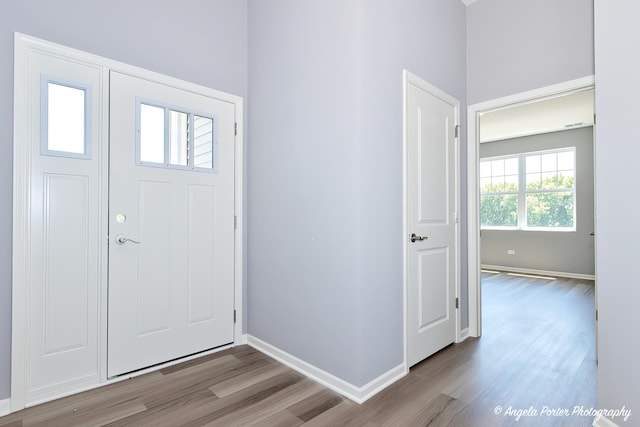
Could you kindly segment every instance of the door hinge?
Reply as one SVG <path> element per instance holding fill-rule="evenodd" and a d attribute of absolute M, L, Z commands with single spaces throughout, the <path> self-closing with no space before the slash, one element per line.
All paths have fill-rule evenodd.
<path fill-rule="evenodd" d="M 235 309 L 234 308 L 233 315 L 233 322 L 234 324 L 237 323 L 237 313 Z"/>
<path fill-rule="evenodd" d="M 458 224 L 460 221 L 460 216 L 459 212 L 454 212 L 455 223 Z"/>
<path fill-rule="evenodd" d="M 234 229 L 237 229 L 237 217 L 238 216 L 234 215 Z"/>
<path fill-rule="evenodd" d="M 460 298 L 456 297 L 455 302 L 455 308 L 458 309 L 459 307 L 459 299 Z"/>
<path fill-rule="evenodd" d="M 461 125 L 456 125 L 455 128 L 455 138 L 458 138 L 459 136 L 459 132 Z"/>
<path fill-rule="evenodd" d="M 598 310 L 595 310 L 595 320 L 597 323 L 598 319 Z"/>
<path fill-rule="evenodd" d="M 237 122 L 235 122 L 234 125 L 234 135 L 237 136 L 238 132 L 237 130 L 238 126 L 237 127 Z"/>
<path fill-rule="evenodd" d="M 596 115 L 594 112 L 593 119 L 593 124 L 596 125 Z"/>

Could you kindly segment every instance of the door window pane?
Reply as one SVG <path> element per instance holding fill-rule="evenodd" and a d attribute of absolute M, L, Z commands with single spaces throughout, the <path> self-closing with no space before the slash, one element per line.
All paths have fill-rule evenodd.
<path fill-rule="evenodd" d="M 214 153 L 213 150 L 213 119 L 194 115 L 194 166 L 200 168 L 213 168 Z"/>
<path fill-rule="evenodd" d="M 181 107 L 167 106 L 151 101 L 140 101 L 138 105 L 139 124 L 137 145 L 138 161 L 142 166 L 153 167 L 188 169 L 196 171 L 216 173 L 217 159 L 217 146 L 214 140 L 215 124 L 215 118 L 197 114 Z"/>
<path fill-rule="evenodd" d="M 143 162 L 164 163 L 164 153 L 165 149 L 164 145 L 165 137 L 164 112 L 164 108 L 161 108 L 145 104 L 140 104 L 140 160 Z"/>
<path fill-rule="evenodd" d="M 189 115 L 185 113 L 169 110 L 169 138 L 170 164 L 184 166 L 188 166 L 188 140 L 189 130 L 188 126 L 189 120 Z"/>
<path fill-rule="evenodd" d="M 47 82 L 47 132 L 46 136 L 47 140 L 46 147 L 48 151 L 52 151 L 82 155 L 86 154 L 86 90 L 51 82 Z"/>

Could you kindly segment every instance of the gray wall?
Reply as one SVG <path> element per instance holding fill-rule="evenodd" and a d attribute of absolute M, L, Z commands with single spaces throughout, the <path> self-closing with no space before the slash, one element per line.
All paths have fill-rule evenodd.
<path fill-rule="evenodd" d="M 570 273 L 593 275 L 595 266 L 594 253 L 594 237 L 589 235 L 594 229 L 593 127 L 576 129 L 480 144 L 480 158 L 576 146 L 576 232 L 515 231 L 507 230 L 483 230 L 481 241 L 481 259 L 483 264 Z M 507 249 L 515 249 L 515 255 L 507 255 Z"/>
<path fill-rule="evenodd" d="M 12 187 L 13 31 L 20 32 L 190 81 L 245 97 L 247 92 L 247 0 L 188 0 L 177 2 L 150 0 L 129 1 L 113 0 L 108 3 L 73 0 L 22 0 L 3 3 L 0 15 L 0 77 L 0 109 L 3 113 L 0 117 L 0 401 L 10 396 L 11 293 Z"/>
<path fill-rule="evenodd" d="M 358 340 L 361 314 L 358 295 L 360 282 L 358 252 L 360 233 L 358 222 L 359 191 L 358 130 L 358 76 L 359 52 L 356 2 L 337 0 L 322 1 L 272 0 L 268 1 L 249 1 L 249 66 L 250 114 L 248 165 L 249 170 L 248 245 L 248 333 L 290 353 L 351 383 L 359 383 Z"/>
<path fill-rule="evenodd" d="M 407 68 L 460 99 L 464 112 L 465 92 L 465 9 L 461 2 L 446 0 L 419 2 L 409 0 L 325 1 L 274 0 L 270 2 L 249 1 L 249 88 L 250 92 L 249 209 L 249 333 L 359 387 L 402 362 L 402 245 L 402 68 Z"/>
<path fill-rule="evenodd" d="M 595 0 L 596 20 L 596 109 L 597 115 L 596 138 L 596 181 L 597 253 L 599 328 L 599 357 L 598 372 L 599 406 L 603 408 L 620 408 L 624 405 L 633 412 L 629 425 L 640 426 L 640 381 L 638 333 L 634 329 L 640 322 L 638 275 L 640 229 L 633 223 L 640 206 L 640 168 L 637 163 L 640 156 L 640 129 L 638 125 L 638 113 L 633 97 L 640 92 L 640 59 L 636 53 L 640 50 L 640 29 L 637 20 L 640 15 L 640 3 L 635 0 Z M 625 425 L 620 419 L 615 419 L 616 424 Z"/>
<path fill-rule="evenodd" d="M 472 104 L 492 99 L 586 76 L 593 74 L 593 0 L 482 0 L 467 6 L 468 86 L 468 104 Z"/>

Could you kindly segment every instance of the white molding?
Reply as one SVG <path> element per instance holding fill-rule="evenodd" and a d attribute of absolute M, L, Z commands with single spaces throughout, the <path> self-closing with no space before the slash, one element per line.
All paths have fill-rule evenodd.
<path fill-rule="evenodd" d="M 3 400 L 0 400 L 0 417 L 7 415 L 11 412 L 11 399 L 7 399 Z"/>
<path fill-rule="evenodd" d="M 247 334 L 243 334 L 239 337 L 241 338 L 235 343 L 236 346 L 241 345 L 247 345 L 248 343 L 248 336 Z"/>
<path fill-rule="evenodd" d="M 479 122 L 478 118 L 481 113 L 498 110 L 517 105 L 521 105 L 538 101 L 544 99 L 548 99 L 583 90 L 593 88 L 595 84 L 595 76 L 585 77 L 524 92 L 468 106 L 467 123 L 467 193 L 468 231 L 468 280 L 469 302 L 469 332 L 472 337 L 479 337 L 482 333 L 482 304 L 480 284 L 480 245 L 478 165 L 479 161 Z"/>
<path fill-rule="evenodd" d="M 29 135 L 29 97 L 20 94 L 29 94 L 30 64 L 28 43 L 16 33 L 14 43 L 14 84 L 13 157 L 13 221 L 12 284 L 11 384 L 11 410 L 15 411 L 24 408 L 26 399 L 26 368 L 27 340 L 25 334 L 27 325 L 26 320 L 28 310 L 26 286 L 30 269 L 28 251 L 29 251 L 30 231 L 28 226 L 29 218 L 29 196 L 23 189 L 31 188 L 31 174 L 29 158 L 31 157 L 31 144 L 16 144 L 16 141 L 29 141 Z"/>
<path fill-rule="evenodd" d="M 460 330 L 459 338 L 456 342 L 456 343 L 460 343 L 464 341 L 470 337 L 469 330 L 469 328 L 466 328 L 461 331 Z"/>
<path fill-rule="evenodd" d="M 597 415 L 592 424 L 593 427 L 620 427 L 616 423 L 604 416 L 600 414 L 598 415 Z"/>
<path fill-rule="evenodd" d="M 408 267 L 408 246 L 405 240 L 409 237 L 408 220 L 408 138 L 407 126 L 408 118 L 408 95 L 409 73 L 406 69 L 403 72 L 403 116 L 402 129 L 403 135 L 402 158 L 402 231 L 403 281 L 403 359 L 405 366 L 405 375 L 409 372 L 408 359 Z"/>
<path fill-rule="evenodd" d="M 244 132 L 243 99 L 238 97 L 235 102 L 235 119 L 237 126 L 236 130 L 234 163 L 235 171 L 234 184 L 235 188 L 234 197 L 235 197 L 234 208 L 236 218 L 234 266 L 235 271 L 234 280 L 234 308 L 236 311 L 236 321 L 234 331 L 234 341 L 240 340 L 246 342 L 246 338 L 243 336 L 244 328 L 243 320 L 244 316 L 244 208 L 243 204 L 244 192 Z"/>
<path fill-rule="evenodd" d="M 401 364 L 361 387 L 356 386 L 333 375 L 290 354 L 255 337 L 247 335 L 248 345 L 269 356 L 292 369 L 313 380 L 359 404 L 364 402 L 382 390 L 405 376 L 407 372 L 405 364 Z"/>
<path fill-rule="evenodd" d="M 403 318 L 404 354 L 404 364 L 408 373 L 408 285 L 408 260 L 407 239 L 409 235 L 408 214 L 407 210 L 408 204 L 408 137 L 406 128 L 407 116 L 408 85 L 413 84 L 454 107 L 456 125 L 460 125 L 460 102 L 455 98 L 404 68 L 403 73 L 403 166 L 403 203 L 402 207 L 403 217 L 403 232 L 402 236 L 403 258 L 403 305 L 404 309 Z M 460 176 L 460 143 L 461 139 L 460 134 L 455 142 L 455 195 L 455 210 L 459 218 L 461 205 L 460 194 L 461 183 Z M 455 233 L 455 261 L 456 265 L 455 290 L 455 297 L 461 298 L 459 270 L 461 263 L 460 251 L 461 241 L 461 222 L 457 222 Z M 461 332 L 461 309 L 456 309 L 456 334 L 454 342 L 459 342 L 463 340 Z"/>
<path fill-rule="evenodd" d="M 19 94 L 29 93 L 30 56 L 33 51 L 99 67 L 107 73 L 112 70 L 164 85 L 222 100 L 234 104 L 238 131 L 235 141 L 235 215 L 239 218 L 235 232 L 234 303 L 237 315 L 233 338 L 244 344 L 243 331 L 243 246 L 244 238 L 243 173 L 244 153 L 243 130 L 243 99 L 237 96 L 131 65 L 53 43 L 16 32 L 14 38 L 14 118 L 13 199 L 12 314 L 11 381 L 11 410 L 16 411 L 26 407 L 27 343 L 27 322 L 28 310 L 25 286 L 29 279 L 30 261 L 28 256 L 29 226 L 29 196 L 23 189 L 30 188 L 30 166 L 31 144 L 16 144 L 15 141 L 29 140 L 29 127 L 25 125 L 29 119 L 28 97 Z M 107 349 L 106 322 L 106 261 L 108 248 L 106 239 L 107 219 L 106 214 L 100 226 L 104 235 L 100 262 L 103 284 L 100 290 L 101 303 L 99 348 L 102 353 Z M 100 369 L 99 382 L 91 386 L 82 385 L 83 389 L 109 384 L 115 380 L 106 380 L 106 354 L 101 354 L 99 364 Z M 101 188 L 104 193 L 108 190 L 107 159 L 101 165 L 103 174 Z M 107 209 L 108 194 L 102 194 L 101 199 L 103 216 Z M 108 78 L 105 78 L 101 94 L 108 94 Z M 103 155 L 108 149 L 108 145 L 100 148 Z M 108 135 L 108 126 L 102 129 L 103 135 Z M 108 107 L 102 117 L 108 117 Z M 65 395 L 83 391 L 79 389 Z M 57 395 L 46 400 L 62 397 Z M 174 363 L 191 359 L 185 358 Z M 197 357 L 210 353 L 201 353 Z"/>
<path fill-rule="evenodd" d="M 482 269 L 493 270 L 504 272 L 536 275 L 545 276 L 569 278 L 589 280 L 595 280 L 595 275 L 565 272 L 533 269 L 494 265 L 482 264 Z"/>
<path fill-rule="evenodd" d="M 595 76 L 587 76 L 585 77 L 552 85 L 490 100 L 468 106 L 469 110 L 474 110 L 481 113 L 491 111 L 496 111 L 516 106 L 530 104 L 545 99 L 551 99 L 571 93 L 593 88 L 595 84 Z"/>
<path fill-rule="evenodd" d="M 469 6 L 469 5 L 474 3 L 480 0 L 461 0 L 461 1 L 465 6 Z"/>

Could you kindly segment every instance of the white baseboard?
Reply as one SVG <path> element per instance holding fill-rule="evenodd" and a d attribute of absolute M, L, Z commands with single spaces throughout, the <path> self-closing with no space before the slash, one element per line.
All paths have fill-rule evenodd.
<path fill-rule="evenodd" d="M 553 271 L 522 268 L 502 266 L 482 264 L 480 268 L 490 270 L 495 270 L 503 272 L 509 272 L 516 273 L 537 275 L 559 277 L 580 279 L 587 280 L 595 280 L 595 276 L 586 274 Z"/>
<path fill-rule="evenodd" d="M 407 371 L 403 363 L 401 364 L 361 387 L 356 386 L 341 379 L 288 353 L 248 334 L 247 339 L 248 345 L 264 353 L 303 375 L 346 397 L 355 402 L 361 404 L 382 390 L 395 382 L 405 376 Z"/>
<path fill-rule="evenodd" d="M 6 399 L 4 400 L 0 400 L 0 417 L 7 415 L 11 412 L 10 407 L 11 409 L 10 400 L 11 399 Z"/>
<path fill-rule="evenodd" d="M 598 415 L 594 420 L 592 426 L 595 427 L 620 427 L 616 423 L 610 420 L 604 416 L 602 415 Z"/>
<path fill-rule="evenodd" d="M 466 328 L 461 331 L 460 330 L 459 338 L 457 342 L 458 343 L 460 343 L 466 340 L 470 336 L 469 333 L 469 328 Z"/>
<path fill-rule="evenodd" d="M 234 344 L 235 345 L 246 345 L 248 344 L 247 337 L 248 337 L 247 334 L 242 334 L 239 338 Z"/>

